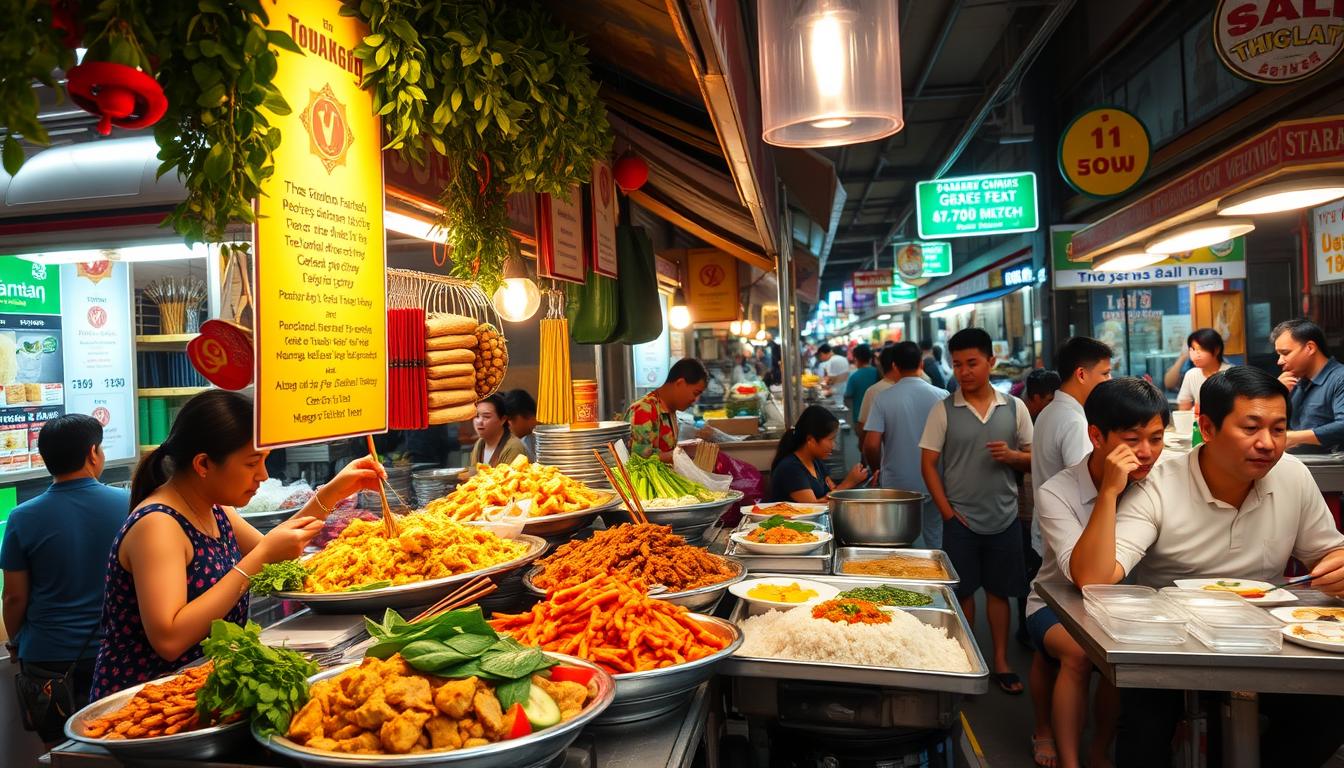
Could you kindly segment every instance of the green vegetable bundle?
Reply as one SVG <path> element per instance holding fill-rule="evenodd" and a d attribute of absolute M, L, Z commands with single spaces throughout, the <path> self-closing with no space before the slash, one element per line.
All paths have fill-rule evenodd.
<path fill-rule="evenodd" d="M 296 560 L 265 564 L 260 571 L 250 579 L 250 594 L 258 596 L 266 596 L 279 592 L 302 590 L 311 571 Z"/>
<path fill-rule="evenodd" d="M 762 529 L 767 530 L 778 527 L 782 527 L 804 533 L 811 533 L 815 530 L 817 526 L 804 522 L 792 521 L 781 515 L 774 515 L 758 523 L 758 527 Z"/>
<path fill-rule="evenodd" d="M 309 690 L 307 679 L 318 671 L 318 666 L 299 653 L 290 649 L 269 647 L 260 642 L 260 626 L 250 621 L 245 627 L 222 620 L 212 622 L 210 634 L 202 644 L 205 656 L 214 663 L 214 668 L 197 695 L 197 711 L 203 723 L 226 720 L 239 713 L 246 714 L 263 735 L 286 731 L 294 714 L 307 702 Z"/>
<path fill-rule="evenodd" d="M 366 652 L 368 656 L 385 659 L 399 652 L 409 665 L 419 671 L 450 679 L 474 676 L 495 683 L 495 693 L 505 711 L 515 704 L 526 703 L 531 692 L 531 676 L 558 663 L 537 648 L 526 646 L 510 637 L 498 635 L 486 622 L 478 605 L 470 608 L 451 611 L 418 622 L 408 623 L 396 611 L 387 610 L 381 623 L 366 619 L 367 630 L 377 643 Z"/>
<path fill-rule="evenodd" d="M 712 501 L 722 498 L 722 494 L 710 490 L 701 484 L 678 475 L 672 468 L 665 464 L 657 456 L 645 457 L 634 455 L 625 463 L 634 491 L 642 501 L 663 498 L 678 498 L 686 496 L 693 496 L 703 501 Z M 628 495 L 632 489 L 625 483 L 624 478 L 618 475 L 617 480 Z"/>

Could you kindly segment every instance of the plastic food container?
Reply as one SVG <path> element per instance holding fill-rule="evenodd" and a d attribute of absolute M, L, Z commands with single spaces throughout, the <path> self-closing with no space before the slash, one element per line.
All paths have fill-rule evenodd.
<path fill-rule="evenodd" d="M 1123 585 L 1091 585 L 1082 588 L 1087 613 L 1111 637 L 1118 642 L 1152 645 L 1179 645 L 1185 643 L 1188 637 L 1187 618 L 1177 607 L 1161 598 L 1157 591 L 1147 587 Z"/>
<path fill-rule="evenodd" d="M 1266 612 L 1234 594 L 1201 590 L 1183 590 L 1172 586 L 1161 590 L 1162 597 L 1177 607 L 1189 618 L 1189 633 L 1213 651 L 1233 653 L 1280 653 L 1282 646 L 1281 623 Z"/>

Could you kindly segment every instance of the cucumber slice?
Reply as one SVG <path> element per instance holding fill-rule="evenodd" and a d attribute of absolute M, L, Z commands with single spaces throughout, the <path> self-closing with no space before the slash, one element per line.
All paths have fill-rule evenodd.
<path fill-rule="evenodd" d="M 561 713 L 557 704 L 540 686 L 534 684 L 531 687 L 528 699 L 522 706 L 529 723 L 536 729 L 548 728 L 559 723 L 561 718 Z"/>

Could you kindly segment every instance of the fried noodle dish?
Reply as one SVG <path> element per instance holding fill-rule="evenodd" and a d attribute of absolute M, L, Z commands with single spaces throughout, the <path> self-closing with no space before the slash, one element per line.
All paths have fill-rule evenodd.
<path fill-rule="evenodd" d="M 650 585 L 664 585 L 671 593 L 690 590 L 724 581 L 734 576 L 735 572 L 726 562 L 701 548 L 689 545 L 668 526 L 649 524 L 623 524 L 597 533 L 587 539 L 567 542 L 537 564 L 542 567 L 532 580 L 535 586 L 548 592 L 576 585 L 597 576 L 610 575 L 627 582 L 638 580 Z"/>
<path fill-rule="evenodd" d="M 134 739 L 167 736 L 204 727 L 196 710 L 196 695 L 214 667 L 208 663 L 187 670 L 166 682 L 146 685 L 118 710 L 88 722 L 84 729 L 84 737 L 114 740 Z"/>
<path fill-rule="evenodd" d="M 381 521 L 356 520 L 325 548 L 304 563 L 311 571 L 304 591 L 319 593 L 343 591 L 381 581 L 396 585 L 447 577 L 478 570 L 516 559 L 529 550 L 526 543 L 501 538 L 487 529 L 457 522 L 441 511 L 424 510 L 399 519 L 400 534 L 395 538 L 387 538 Z"/>
<path fill-rule="evenodd" d="M 504 506 L 514 501 L 531 500 L 530 516 L 535 517 L 581 511 L 598 507 L 612 499 L 610 494 L 594 490 L 562 474 L 556 467 L 531 463 L 526 456 L 519 456 L 510 463 L 493 467 L 483 464 L 477 465 L 475 474 L 446 496 L 428 503 L 426 509 L 462 521 L 478 520 L 488 507 Z"/>
<path fill-rule="evenodd" d="M 758 543 L 775 544 L 796 544 L 816 542 L 818 538 L 814 533 L 804 532 L 782 526 L 770 528 L 755 528 L 745 537 L 750 541 Z"/>

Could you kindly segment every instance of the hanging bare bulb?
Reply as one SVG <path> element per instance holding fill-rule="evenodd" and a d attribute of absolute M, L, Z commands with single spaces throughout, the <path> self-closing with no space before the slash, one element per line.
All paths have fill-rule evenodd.
<path fill-rule="evenodd" d="M 679 287 L 674 294 L 669 311 L 668 320 L 670 327 L 676 330 L 683 330 L 691 325 L 692 318 L 682 290 Z"/>
<path fill-rule="evenodd" d="M 512 322 L 522 322 L 533 316 L 538 310 L 540 303 L 540 292 L 535 282 L 529 276 L 525 262 L 516 240 L 510 236 L 509 255 L 504 262 L 503 281 L 492 296 L 492 303 L 503 319 Z"/>

